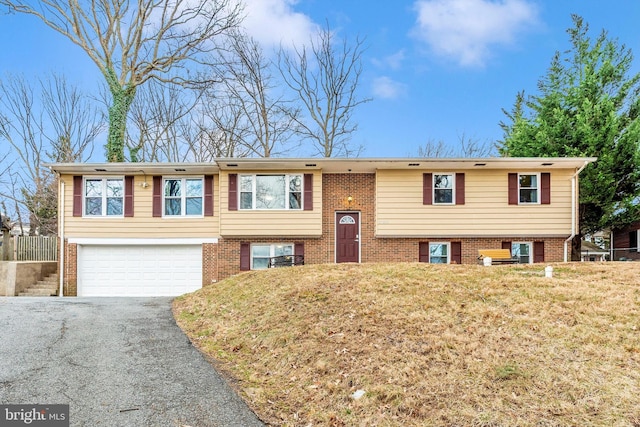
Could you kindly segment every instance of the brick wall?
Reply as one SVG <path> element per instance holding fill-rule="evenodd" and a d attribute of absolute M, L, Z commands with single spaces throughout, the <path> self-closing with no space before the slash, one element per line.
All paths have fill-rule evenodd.
<path fill-rule="evenodd" d="M 218 279 L 224 279 L 240 271 L 240 242 L 261 243 L 286 243 L 305 242 L 305 264 L 330 263 L 335 262 L 335 213 L 352 211 L 360 213 L 361 232 L 360 236 L 361 248 L 361 262 L 417 262 L 419 254 L 419 243 L 429 241 L 429 238 L 375 238 L 375 174 L 348 174 L 323 174 L 323 233 L 321 237 L 304 239 L 296 238 L 220 239 L 218 250 Z M 463 264 L 477 264 L 478 249 L 501 249 L 503 241 L 545 241 L 545 262 L 560 262 L 564 260 L 563 250 L 564 238 L 542 238 L 515 236 L 511 238 L 506 237 L 470 238 L 438 238 L 431 241 L 446 242 L 461 242 Z M 350 195 L 352 200 L 347 200 Z"/>
<path fill-rule="evenodd" d="M 208 243 L 204 243 L 202 246 L 202 285 L 205 286 L 215 283 L 218 279 L 218 270 L 217 272 L 218 263 L 216 262 L 218 257 L 218 244 Z"/>
<path fill-rule="evenodd" d="M 64 249 L 64 257 L 65 267 L 58 270 L 64 272 L 63 283 L 63 292 L 64 296 L 77 296 L 77 244 L 69 244 L 66 239 L 64 245 L 60 245 L 62 251 Z M 63 259 L 60 256 L 59 259 Z"/>

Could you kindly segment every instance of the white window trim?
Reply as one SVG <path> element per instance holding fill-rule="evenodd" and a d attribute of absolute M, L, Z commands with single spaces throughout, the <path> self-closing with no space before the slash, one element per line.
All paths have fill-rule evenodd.
<path fill-rule="evenodd" d="M 525 173 L 518 173 L 517 180 L 517 190 L 518 204 L 527 205 L 537 205 L 541 204 L 541 174 L 539 173 L 523 172 Z M 536 202 L 522 202 L 520 196 L 520 189 L 521 191 L 520 182 L 520 176 L 528 176 L 530 175 L 535 175 L 537 184 L 536 189 L 537 193 Z M 534 187 L 528 188 L 530 189 Z"/>
<path fill-rule="evenodd" d="M 433 175 L 432 194 L 433 205 L 456 205 L 456 173 L 450 172 L 441 172 L 435 173 L 434 171 Z M 452 193 L 452 201 L 448 203 L 436 202 L 436 184 L 435 186 L 436 179 L 436 175 L 447 175 L 451 176 L 452 188 L 451 187 Z"/>
<path fill-rule="evenodd" d="M 428 247 L 429 255 L 429 264 L 431 264 L 431 251 L 430 249 L 432 245 L 442 245 L 447 246 L 447 260 L 446 264 L 450 264 L 451 262 L 451 246 L 450 242 L 429 242 L 429 249 Z"/>
<path fill-rule="evenodd" d="M 534 252 L 534 247 L 533 242 L 529 241 L 512 241 L 512 246 L 511 251 L 512 251 L 513 245 L 518 245 L 527 244 L 529 247 L 529 260 L 528 264 L 533 264 Z M 512 252 L 512 258 L 514 256 Z"/>
<path fill-rule="evenodd" d="M 279 173 L 261 173 L 259 174 L 239 174 L 238 177 L 237 205 L 239 210 L 244 211 L 280 211 L 285 210 L 296 211 L 300 211 L 304 210 L 304 174 L 300 173 L 287 174 Z M 285 200 L 285 207 L 280 209 L 275 209 L 257 208 L 256 197 L 257 176 L 284 176 L 286 179 L 285 191 L 286 189 Z M 294 209 L 289 207 L 290 187 L 290 178 L 295 176 L 300 177 L 301 182 L 300 201 L 300 208 Z M 252 187 L 251 191 L 252 197 L 252 208 L 242 208 L 242 177 L 252 177 Z"/>
<path fill-rule="evenodd" d="M 162 218 L 174 219 L 189 218 L 204 218 L 205 190 L 204 175 L 197 176 L 162 176 L 162 183 L 161 193 L 162 199 Z M 165 192 L 165 185 L 167 180 L 181 180 L 181 187 L 183 189 L 181 196 L 181 215 L 166 215 L 165 204 L 166 197 Z M 191 179 L 200 179 L 202 183 L 201 205 L 202 207 L 200 214 L 190 215 L 186 215 L 186 181 Z"/>
<path fill-rule="evenodd" d="M 93 218 L 106 219 L 113 218 L 115 219 L 124 218 L 125 205 L 125 192 L 126 192 L 124 176 L 83 176 L 82 197 L 82 218 Z M 102 180 L 102 215 L 88 215 L 86 212 L 86 180 Z M 107 215 L 107 195 L 106 186 L 107 180 L 118 180 L 122 181 L 122 187 L 123 191 L 122 196 L 122 214 L 118 215 Z"/>
<path fill-rule="evenodd" d="M 254 261 L 253 250 L 254 246 L 270 246 L 270 253 L 269 258 L 276 256 L 274 253 L 275 249 L 275 246 L 290 246 L 292 255 L 295 255 L 295 244 L 287 242 L 279 242 L 275 243 L 250 243 L 250 269 L 254 271 Z M 264 257 L 257 257 L 261 259 Z M 260 270 L 262 269 L 257 269 Z"/>

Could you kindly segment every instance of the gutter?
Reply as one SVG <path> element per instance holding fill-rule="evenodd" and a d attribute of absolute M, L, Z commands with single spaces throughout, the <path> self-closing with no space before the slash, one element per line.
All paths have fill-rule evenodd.
<path fill-rule="evenodd" d="M 568 256 L 567 252 L 568 248 L 568 242 L 573 240 L 577 233 L 577 215 L 576 217 L 577 188 L 576 184 L 579 173 L 591 162 L 585 161 L 583 165 L 572 175 L 571 180 L 571 188 L 572 200 L 571 204 L 572 208 L 571 213 L 571 234 L 564 242 L 564 263 L 568 262 Z"/>

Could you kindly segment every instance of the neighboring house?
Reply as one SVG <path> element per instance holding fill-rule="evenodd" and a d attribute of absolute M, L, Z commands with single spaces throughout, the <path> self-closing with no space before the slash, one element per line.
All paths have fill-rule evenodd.
<path fill-rule="evenodd" d="M 176 295 L 189 292 L 245 270 L 267 268 L 271 256 L 296 255 L 307 264 L 353 262 L 420 262 L 476 264 L 479 249 L 507 248 L 524 263 L 566 261 L 571 238 L 577 233 L 577 178 L 580 170 L 595 158 L 390 159 L 312 159 L 236 158 L 207 163 L 118 163 L 49 165 L 60 177 L 59 234 L 64 243 L 60 258 L 64 295 Z"/>
<path fill-rule="evenodd" d="M 581 261 L 605 261 L 609 255 L 609 250 L 604 249 L 593 243 L 588 241 L 582 240 L 581 243 Z"/>
<path fill-rule="evenodd" d="M 612 260 L 618 261 L 633 260 L 640 260 L 640 253 L 638 249 L 640 230 L 640 222 L 635 222 L 627 227 L 620 229 L 614 229 L 611 233 L 611 246 Z"/>

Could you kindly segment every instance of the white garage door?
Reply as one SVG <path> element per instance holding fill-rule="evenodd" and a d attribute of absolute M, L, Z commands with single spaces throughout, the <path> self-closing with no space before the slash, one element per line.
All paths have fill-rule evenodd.
<path fill-rule="evenodd" d="M 194 291 L 202 287 L 202 249 L 201 245 L 84 245 L 78 245 L 78 296 L 175 296 Z"/>

